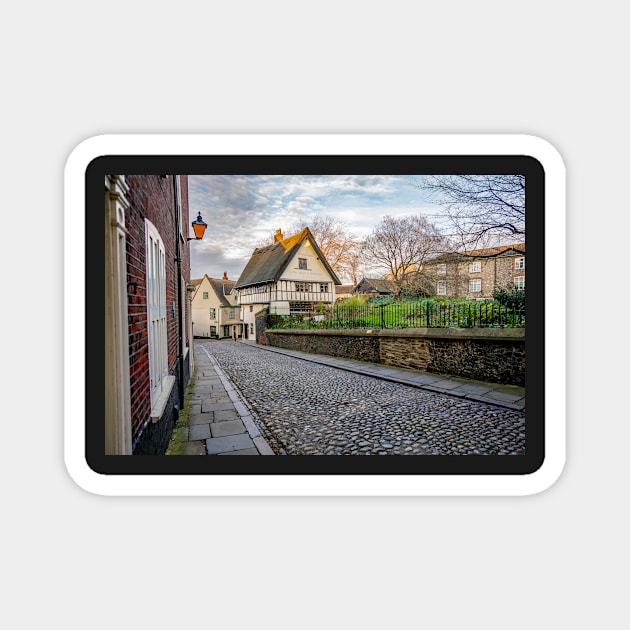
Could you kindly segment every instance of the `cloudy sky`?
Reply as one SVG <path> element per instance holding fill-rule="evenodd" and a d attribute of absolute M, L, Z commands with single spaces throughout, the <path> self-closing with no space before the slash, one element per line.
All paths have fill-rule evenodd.
<path fill-rule="evenodd" d="M 288 230 L 296 221 L 309 220 L 316 215 L 331 216 L 345 222 L 349 231 L 360 238 L 369 234 L 385 215 L 400 216 L 420 213 L 430 215 L 436 213 L 436 207 L 427 201 L 424 193 L 413 185 L 419 180 L 414 176 L 342 175 L 232 175 L 190 176 L 189 177 L 189 200 L 191 222 L 200 211 L 208 226 L 203 241 L 191 243 L 191 278 L 198 278 L 206 274 L 212 277 L 221 277 L 226 271 L 229 278 L 236 281 L 256 246 L 280 227 L 288 237 Z"/>

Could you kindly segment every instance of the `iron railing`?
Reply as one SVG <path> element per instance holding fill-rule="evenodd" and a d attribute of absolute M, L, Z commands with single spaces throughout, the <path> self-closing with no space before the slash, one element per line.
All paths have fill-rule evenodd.
<path fill-rule="evenodd" d="M 269 329 L 296 328 L 351 329 L 374 328 L 390 329 L 395 328 L 467 328 L 474 327 L 521 328 L 525 326 L 525 308 L 509 308 L 493 301 L 482 302 L 442 303 L 427 301 L 422 303 L 406 303 L 368 304 L 357 306 L 336 305 L 324 314 L 308 316 L 296 315 L 269 315 Z"/>

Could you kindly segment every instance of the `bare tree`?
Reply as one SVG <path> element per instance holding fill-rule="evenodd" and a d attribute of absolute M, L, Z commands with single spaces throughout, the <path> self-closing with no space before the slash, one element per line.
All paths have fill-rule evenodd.
<path fill-rule="evenodd" d="M 376 268 L 386 272 L 388 278 L 395 282 L 398 297 L 403 289 L 423 289 L 427 279 L 424 277 L 422 266 L 426 261 L 446 251 L 447 247 L 446 241 L 434 225 L 430 223 L 422 216 L 394 217 L 386 215 L 364 242 L 364 252 L 367 260 Z"/>
<path fill-rule="evenodd" d="M 490 244 L 490 240 L 503 241 L 507 236 L 513 241 L 523 241 L 525 237 L 525 176 L 521 175 L 434 175 L 421 177 L 417 187 L 430 193 L 433 202 L 443 206 L 456 232 L 460 246 L 468 249 Z"/>

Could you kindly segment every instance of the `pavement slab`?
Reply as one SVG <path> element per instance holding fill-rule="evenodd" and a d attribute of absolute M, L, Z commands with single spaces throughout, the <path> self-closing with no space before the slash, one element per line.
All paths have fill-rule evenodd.
<path fill-rule="evenodd" d="M 204 440 L 211 437 L 210 424 L 202 424 L 200 425 L 191 425 L 189 433 L 189 440 L 193 441 L 200 440 Z"/>
<path fill-rule="evenodd" d="M 221 456 L 230 455 L 258 455 L 262 454 L 258 452 L 257 448 L 249 448 L 247 449 L 243 449 L 241 450 L 219 453 L 217 454 Z M 269 453 L 272 454 L 274 453 Z"/>
<path fill-rule="evenodd" d="M 256 448 L 254 443 L 248 434 L 242 434 L 222 437 L 207 439 L 206 444 L 207 453 L 210 455 L 224 453 L 252 448 Z"/>
<path fill-rule="evenodd" d="M 210 425 L 210 429 L 213 438 L 217 438 L 239 434 L 247 432 L 245 426 L 240 419 L 231 421 L 217 422 Z"/>

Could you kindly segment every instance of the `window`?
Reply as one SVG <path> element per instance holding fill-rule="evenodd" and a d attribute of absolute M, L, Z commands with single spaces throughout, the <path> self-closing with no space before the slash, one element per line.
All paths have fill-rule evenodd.
<path fill-rule="evenodd" d="M 514 263 L 514 269 L 517 270 L 524 270 L 525 268 L 525 260 L 524 256 L 519 258 L 515 258 Z"/>
<path fill-rule="evenodd" d="M 469 272 L 472 273 L 477 273 L 481 271 L 481 262 L 479 261 L 474 261 L 469 264 Z"/>
<path fill-rule="evenodd" d="M 208 292 L 203 292 L 203 299 L 205 300 L 209 299 L 208 296 L 209 295 Z"/>
<path fill-rule="evenodd" d="M 254 324 L 252 323 L 249 324 L 250 330 L 250 335 L 253 335 L 254 333 Z"/>
<path fill-rule="evenodd" d="M 213 320 L 216 319 L 216 309 L 214 308 L 210 308 L 209 311 L 209 318 Z"/>
<path fill-rule="evenodd" d="M 263 285 L 258 285 L 256 288 L 256 293 L 261 293 L 265 292 L 265 286 Z"/>
<path fill-rule="evenodd" d="M 165 247 L 159 233 L 154 225 L 145 218 L 147 286 L 148 326 L 149 366 L 152 408 L 156 404 L 161 393 L 168 373 L 167 348 L 166 282 Z"/>
<path fill-rule="evenodd" d="M 519 291 L 525 291 L 525 276 L 519 276 L 514 278 L 514 288 Z"/>
<path fill-rule="evenodd" d="M 312 291 L 312 285 L 313 284 L 309 283 L 296 282 L 295 284 L 295 288 L 296 292 L 308 292 Z"/>
<path fill-rule="evenodd" d="M 216 337 L 217 335 L 217 327 L 215 326 L 210 326 L 210 336 L 212 337 Z"/>
<path fill-rule="evenodd" d="M 322 283 L 318 286 L 320 286 L 320 293 L 324 293 L 328 292 L 328 283 Z"/>
<path fill-rule="evenodd" d="M 253 312 L 253 307 L 251 304 L 249 307 L 249 311 L 250 313 Z"/>
<path fill-rule="evenodd" d="M 307 259 L 303 258 L 298 258 L 299 268 L 300 269 L 302 269 L 306 270 L 307 268 Z"/>
<path fill-rule="evenodd" d="M 480 279 L 476 279 L 474 280 L 470 280 L 469 283 L 469 291 L 470 293 L 474 293 L 481 292 L 481 281 Z"/>
<path fill-rule="evenodd" d="M 290 314 L 312 313 L 313 309 L 313 304 L 309 302 L 290 302 Z"/>
<path fill-rule="evenodd" d="M 229 337 L 230 335 L 230 328 L 228 325 L 224 325 L 226 326 L 223 326 L 223 336 L 225 337 Z"/>
<path fill-rule="evenodd" d="M 446 282 L 444 281 L 438 281 L 437 284 L 437 295 L 446 295 Z"/>
<path fill-rule="evenodd" d="M 229 312 L 229 319 L 235 319 L 235 309 L 230 309 Z"/>
<path fill-rule="evenodd" d="M 446 275 L 446 264 L 438 264 L 437 267 L 437 274 L 440 275 Z"/>

